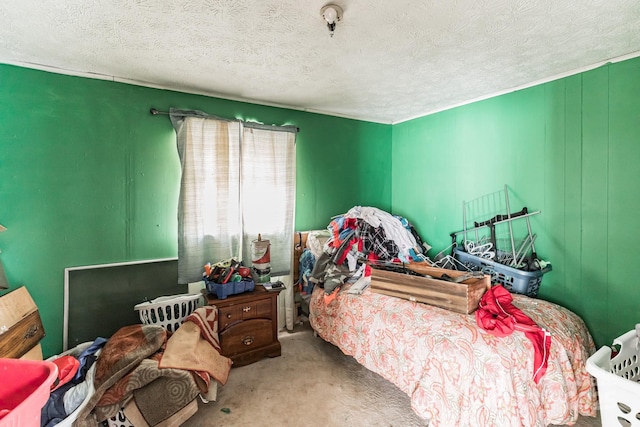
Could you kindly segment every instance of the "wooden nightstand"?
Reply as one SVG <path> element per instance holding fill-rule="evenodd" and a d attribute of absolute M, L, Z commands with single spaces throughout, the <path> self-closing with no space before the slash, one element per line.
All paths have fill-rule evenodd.
<path fill-rule="evenodd" d="M 208 305 L 214 305 L 218 308 L 219 328 L 219 335 L 223 355 L 233 360 L 233 367 L 241 366 L 253 363 L 264 357 L 276 357 L 281 355 L 281 346 L 278 340 L 277 321 L 277 302 L 278 292 L 267 292 L 261 285 L 256 285 L 254 291 L 241 294 L 231 295 L 224 299 L 218 299 L 215 294 L 207 294 Z"/>

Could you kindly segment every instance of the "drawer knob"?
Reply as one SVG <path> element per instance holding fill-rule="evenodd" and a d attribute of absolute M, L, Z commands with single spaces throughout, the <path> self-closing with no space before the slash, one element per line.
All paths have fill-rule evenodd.
<path fill-rule="evenodd" d="M 244 345 L 248 346 L 252 344 L 254 340 L 254 337 L 250 336 L 243 338 L 242 342 L 243 342 Z"/>
<path fill-rule="evenodd" d="M 243 308 L 243 312 L 245 312 L 245 313 L 250 311 L 251 309 L 251 307 L 250 306 L 246 306 Z"/>
<path fill-rule="evenodd" d="M 27 331 L 25 333 L 23 337 L 25 339 L 29 339 L 34 337 L 38 332 L 39 327 L 35 325 L 31 325 Z"/>
<path fill-rule="evenodd" d="M 226 315 L 227 319 L 231 319 L 232 316 L 231 313 L 229 313 Z"/>

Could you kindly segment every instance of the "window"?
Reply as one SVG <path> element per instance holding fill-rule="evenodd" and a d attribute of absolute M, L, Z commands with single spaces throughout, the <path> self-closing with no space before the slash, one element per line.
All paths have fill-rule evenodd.
<path fill-rule="evenodd" d="M 293 236 L 295 205 L 295 148 L 296 128 L 289 126 L 277 127 L 224 119 L 200 112 L 171 109 L 171 117 L 176 133 L 182 173 L 178 211 L 178 232 L 179 282 L 186 283 L 201 280 L 204 264 L 230 258 L 242 259 L 245 265 L 251 266 L 251 243 L 260 235 L 271 242 L 271 261 L 272 275 L 288 274 L 291 267 L 291 244 Z"/>

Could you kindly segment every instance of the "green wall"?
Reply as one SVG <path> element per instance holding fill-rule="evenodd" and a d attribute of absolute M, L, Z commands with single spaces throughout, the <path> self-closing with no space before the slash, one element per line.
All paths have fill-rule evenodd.
<path fill-rule="evenodd" d="M 553 271 L 544 276 L 539 296 L 570 308 L 584 318 L 598 346 L 610 344 L 612 339 L 633 328 L 639 319 L 640 288 L 633 276 L 637 253 L 635 245 L 640 239 L 638 216 L 640 209 L 640 57 L 530 88 L 395 125 L 392 130 L 392 212 L 409 217 L 426 240 L 434 246 L 431 256 L 450 244 L 449 233 L 463 229 L 462 203 L 501 190 L 507 183 L 514 206 L 543 211 L 531 219 L 533 231 L 538 235 L 535 245 L 540 256 L 552 262 Z"/>
<path fill-rule="evenodd" d="M 150 116 L 149 109 L 187 108 L 271 124 L 292 124 L 300 127 L 297 142 L 297 190 L 296 229 L 324 228 L 331 217 L 357 205 L 371 205 L 408 217 L 433 248 L 431 256 L 450 244 L 449 232 L 462 229 L 462 203 L 509 186 L 513 205 L 543 212 L 531 219 L 539 254 L 553 263 L 553 271 L 545 276 L 539 296 L 571 308 L 584 318 L 598 345 L 604 345 L 636 324 L 640 291 L 635 283 L 632 270 L 640 229 L 635 223 L 640 200 L 640 59 L 636 58 L 531 88 L 390 126 L 113 82 L 61 75 L 0 64 L 0 223 L 9 229 L 0 235 L 0 255 L 13 288 L 25 284 L 40 308 L 47 334 L 42 344 L 46 356 L 62 350 L 63 272 L 66 267 L 176 256 L 176 215 L 179 169 L 174 133 L 167 116 Z"/>
<path fill-rule="evenodd" d="M 42 343 L 45 356 L 62 351 L 64 269 L 68 267 L 170 257 L 177 256 L 177 203 L 180 169 L 175 143 L 175 134 L 167 116 L 153 116 L 148 112 L 151 106 L 166 112 L 171 107 L 203 110 L 217 115 L 258 121 L 268 124 L 292 124 L 300 128 L 297 140 L 297 191 L 296 228 L 300 230 L 326 227 L 331 216 L 344 212 L 354 205 L 372 205 L 391 210 L 390 172 L 391 126 L 346 119 L 113 82 L 50 73 L 0 64 L 0 223 L 9 229 L 0 235 L 0 254 L 13 289 L 24 283 L 38 305 L 47 334 Z"/>

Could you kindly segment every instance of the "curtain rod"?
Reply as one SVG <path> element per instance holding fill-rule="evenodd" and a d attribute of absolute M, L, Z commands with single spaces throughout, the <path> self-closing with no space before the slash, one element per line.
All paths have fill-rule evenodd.
<path fill-rule="evenodd" d="M 291 126 L 264 125 L 263 124 L 248 122 L 239 120 L 237 121 L 241 121 L 249 127 L 260 128 L 264 129 L 273 128 L 284 128 L 288 127 L 291 128 L 295 128 L 296 132 L 300 131 L 299 127 Z M 152 107 L 149 111 L 151 115 L 167 115 L 171 116 L 173 113 L 158 110 Z M 182 113 L 178 113 L 173 115 L 182 116 L 187 116 L 202 117 L 202 116 L 195 114 Z M 232 120 L 220 118 L 216 116 L 211 116 L 223 120 L 227 120 L 232 121 Z"/>

